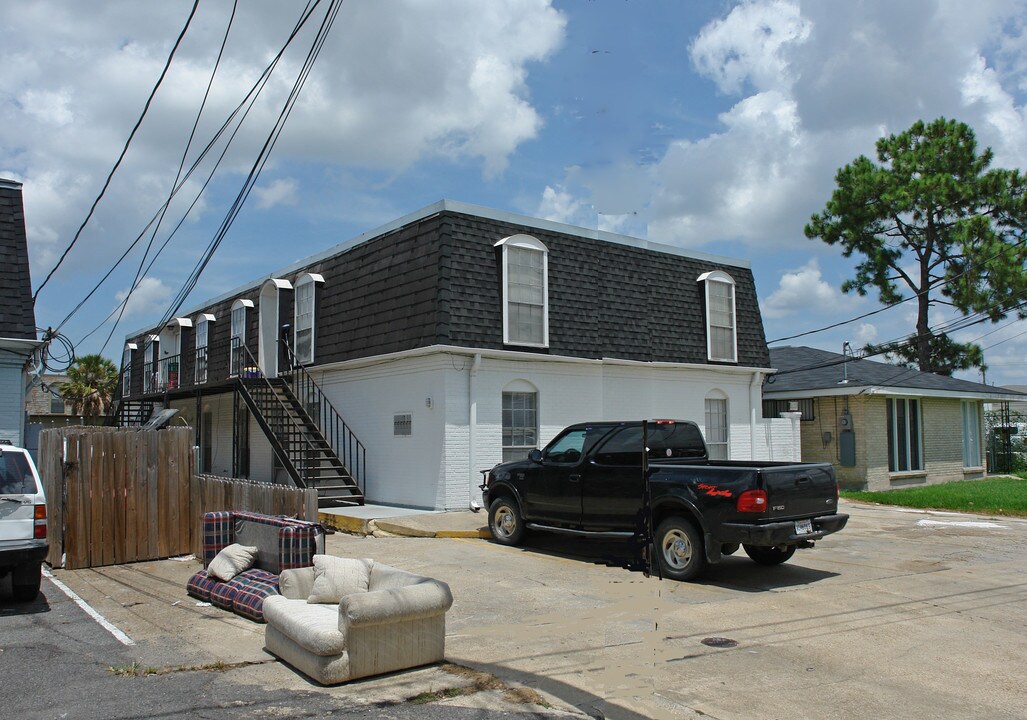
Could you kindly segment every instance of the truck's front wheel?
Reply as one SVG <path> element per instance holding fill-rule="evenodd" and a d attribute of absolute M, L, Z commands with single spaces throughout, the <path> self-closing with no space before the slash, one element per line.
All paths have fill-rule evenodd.
<path fill-rule="evenodd" d="M 679 516 L 672 516 L 662 521 L 657 528 L 655 543 L 663 575 L 668 578 L 683 581 L 689 580 L 699 575 L 705 568 L 706 561 L 701 534 L 693 523 Z"/>
<path fill-rule="evenodd" d="M 524 522 L 520 512 L 518 503 L 514 499 L 507 497 L 499 497 L 491 503 L 489 511 L 489 528 L 494 539 L 501 544 L 508 545 L 517 545 L 522 542 L 525 532 Z"/>
<path fill-rule="evenodd" d="M 794 555 L 796 548 L 795 546 L 788 546 L 783 549 L 776 547 L 746 545 L 742 546 L 745 552 L 752 560 L 761 565 L 771 566 L 784 563 Z"/>

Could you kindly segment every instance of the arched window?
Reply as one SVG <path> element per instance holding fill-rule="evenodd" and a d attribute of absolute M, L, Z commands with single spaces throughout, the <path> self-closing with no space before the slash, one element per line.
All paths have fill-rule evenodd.
<path fill-rule="evenodd" d="M 133 351 L 137 349 L 136 343 L 126 343 L 123 353 L 122 364 L 122 397 L 128 397 L 131 393 L 132 367 L 132 357 Z"/>
<path fill-rule="evenodd" d="M 319 274 L 305 273 L 295 283 L 294 347 L 297 362 L 304 364 L 311 364 L 314 360 L 315 336 L 316 284 L 324 282 L 324 278 Z"/>
<path fill-rule="evenodd" d="M 726 460 L 730 458 L 729 442 L 728 400 L 724 394 L 719 391 L 712 391 L 705 399 L 705 439 L 710 460 Z"/>
<path fill-rule="evenodd" d="M 502 392 L 502 447 L 503 463 L 526 458 L 529 451 L 538 447 L 539 430 L 538 421 L 538 392 L 534 385 L 524 380 L 517 380 L 507 385 Z"/>
<path fill-rule="evenodd" d="M 208 378 L 208 356 L 207 352 L 209 337 L 209 323 L 215 320 L 215 316 L 211 314 L 201 314 L 194 320 L 194 328 L 195 360 L 194 364 L 195 380 L 196 384 L 206 383 Z"/>
<path fill-rule="evenodd" d="M 548 250 L 544 244 L 531 236 L 518 234 L 501 240 L 494 246 L 502 249 L 503 326 L 504 344 L 540 347 L 548 347 Z"/>
<path fill-rule="evenodd" d="M 247 309 L 255 306 L 252 300 L 238 299 L 232 304 L 231 321 L 230 364 L 230 376 L 240 376 L 244 364 L 246 336 L 247 314 Z"/>
<path fill-rule="evenodd" d="M 735 302 L 735 283 L 732 277 L 723 271 L 710 271 L 699 276 L 698 281 L 704 285 L 707 335 L 708 359 L 712 361 L 737 362 L 737 348 Z"/>

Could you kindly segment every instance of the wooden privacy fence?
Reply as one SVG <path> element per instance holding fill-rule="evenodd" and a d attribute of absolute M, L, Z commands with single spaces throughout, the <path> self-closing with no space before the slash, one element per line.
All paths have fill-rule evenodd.
<path fill-rule="evenodd" d="M 165 558 L 190 553 L 198 554 L 203 542 L 200 524 L 203 513 L 210 510 L 245 510 L 317 520 L 317 491 L 207 476 L 197 476 L 192 428 L 182 427 L 153 431 L 125 430 L 113 428 L 69 427 L 42 431 L 39 438 L 38 463 L 47 496 L 49 547 L 47 561 L 51 566 L 72 569 Z"/>

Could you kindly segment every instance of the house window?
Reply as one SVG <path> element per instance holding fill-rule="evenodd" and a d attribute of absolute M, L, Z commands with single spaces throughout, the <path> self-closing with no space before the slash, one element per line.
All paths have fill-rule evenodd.
<path fill-rule="evenodd" d="M 295 284 L 295 315 L 294 319 L 295 333 L 294 337 L 296 361 L 301 364 L 310 364 L 314 361 L 316 283 L 323 282 L 323 277 L 316 274 L 306 273 Z"/>
<path fill-rule="evenodd" d="M 122 397 L 128 397 L 131 392 L 131 374 L 132 352 L 133 346 L 126 345 L 123 351 L 122 366 Z"/>
<path fill-rule="evenodd" d="M 155 373 L 156 369 L 155 359 L 155 352 L 156 336 L 147 339 L 144 350 L 144 379 L 144 393 L 151 393 L 155 391 L 156 379 Z"/>
<path fill-rule="evenodd" d="M 495 245 L 502 249 L 502 267 L 504 334 L 504 344 L 548 347 L 548 250 L 544 244 L 527 235 L 516 235 L 502 240 Z"/>
<path fill-rule="evenodd" d="M 797 400 L 764 400 L 762 404 L 764 418 L 776 418 L 780 417 L 781 413 L 790 412 L 801 412 L 801 421 L 810 421 L 815 420 L 815 415 L 814 400 L 810 398 Z"/>
<path fill-rule="evenodd" d="M 730 275 L 721 271 L 712 271 L 699 276 L 698 280 L 705 285 L 705 295 L 708 359 L 712 361 L 737 362 L 737 356 L 735 298 L 735 284 Z"/>
<path fill-rule="evenodd" d="M 723 398 L 705 398 L 705 437 L 709 460 L 727 460 L 729 457 L 727 400 Z"/>
<path fill-rule="evenodd" d="M 201 315 L 196 321 L 194 334 L 195 344 L 195 383 L 198 384 L 206 383 L 208 378 L 208 354 L 207 350 L 208 346 L 209 317 L 205 315 Z"/>
<path fill-rule="evenodd" d="M 962 406 L 963 434 L 963 466 L 976 468 L 981 466 L 980 424 L 979 403 L 971 401 L 963 401 Z"/>
<path fill-rule="evenodd" d="M 503 463 L 526 458 L 529 451 L 538 446 L 538 396 L 536 392 L 504 391 L 502 395 L 502 447 Z"/>
<path fill-rule="evenodd" d="M 244 365 L 246 334 L 247 308 L 253 307 L 253 302 L 248 300 L 236 300 L 232 307 L 231 320 L 230 376 L 239 376 Z"/>
<path fill-rule="evenodd" d="M 52 394 L 50 402 L 50 410 L 51 414 L 65 414 L 65 402 L 63 398 Z"/>
<path fill-rule="evenodd" d="M 920 425 L 920 405 L 918 399 L 888 398 L 886 402 L 889 463 L 889 472 L 906 472 L 923 470 Z"/>

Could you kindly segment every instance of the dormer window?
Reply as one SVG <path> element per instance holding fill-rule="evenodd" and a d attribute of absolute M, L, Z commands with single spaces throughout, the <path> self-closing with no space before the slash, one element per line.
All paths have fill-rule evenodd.
<path fill-rule="evenodd" d="M 727 362 L 737 362 L 737 347 L 735 301 L 735 282 L 727 273 L 720 271 L 710 271 L 699 276 L 698 281 L 704 286 L 706 318 L 708 359 L 712 361 Z"/>
<path fill-rule="evenodd" d="M 239 299 L 233 303 L 231 312 L 230 371 L 230 376 L 240 376 L 243 365 L 245 354 L 247 310 L 255 305 L 252 300 Z"/>
<path fill-rule="evenodd" d="M 205 313 L 198 315 L 194 322 L 195 358 L 194 364 L 195 374 L 195 384 L 201 384 L 206 383 L 208 379 L 208 354 L 209 324 L 215 319 L 214 315 Z"/>
<path fill-rule="evenodd" d="M 301 364 L 312 364 L 314 360 L 316 289 L 317 283 L 324 283 L 324 279 L 320 274 L 305 273 L 295 282 L 295 314 L 294 321 L 295 335 L 294 340 L 296 361 Z"/>
<path fill-rule="evenodd" d="M 548 347 L 548 248 L 538 240 L 526 235 L 515 235 L 504 239 L 495 244 L 502 249 L 503 325 L 504 344 L 538 347 Z"/>

